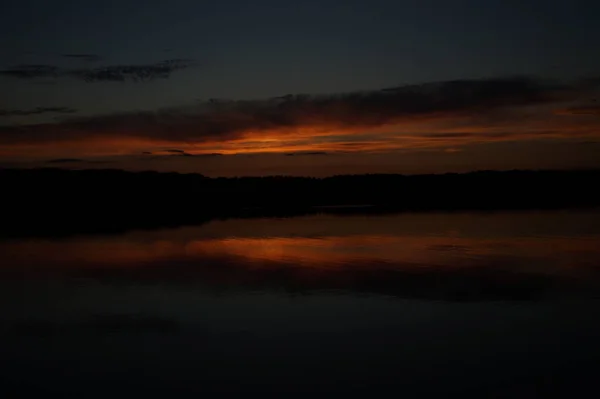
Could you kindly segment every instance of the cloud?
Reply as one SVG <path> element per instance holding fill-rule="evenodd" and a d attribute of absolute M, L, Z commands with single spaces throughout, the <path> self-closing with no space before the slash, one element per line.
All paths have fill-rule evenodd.
<path fill-rule="evenodd" d="M 82 79 L 87 82 L 112 81 L 125 81 L 130 80 L 135 82 L 169 78 L 173 72 L 191 67 L 194 61 L 181 59 L 165 60 L 159 63 L 144 65 L 119 65 L 88 69 L 83 69 L 67 71 L 66 73 L 71 76 Z"/>
<path fill-rule="evenodd" d="M 289 156 L 305 156 L 324 155 L 329 155 L 329 153 L 321 151 L 307 151 L 303 152 L 299 152 L 287 153 L 284 155 Z"/>
<path fill-rule="evenodd" d="M 80 60 L 90 62 L 97 62 L 103 59 L 100 55 L 93 54 L 71 53 L 69 54 L 61 54 L 61 57 L 72 59 Z"/>
<path fill-rule="evenodd" d="M 179 155 L 172 155 L 175 156 L 191 157 L 198 158 L 210 158 L 224 156 L 224 154 L 220 153 L 195 153 L 197 154 L 185 152 Z"/>
<path fill-rule="evenodd" d="M 81 159 L 71 158 L 60 158 L 58 159 L 54 159 L 46 161 L 46 163 L 53 164 L 76 163 L 80 163 L 85 162 L 85 161 Z"/>
<path fill-rule="evenodd" d="M 24 64 L 22 65 L 18 65 L 8 69 L 0 70 L 0 76 L 3 76 L 21 79 L 52 78 L 59 77 L 63 72 L 58 67 L 50 65 L 32 64 Z"/>
<path fill-rule="evenodd" d="M 53 159 L 45 161 L 46 164 L 62 164 L 66 165 L 71 164 L 90 164 L 88 165 L 97 164 L 105 164 L 112 163 L 112 161 L 104 159 L 104 160 L 83 159 L 75 158 L 56 158 L 58 159 Z"/>
<path fill-rule="evenodd" d="M 201 153 L 195 154 L 187 152 L 183 150 L 177 149 L 168 149 L 164 150 L 148 151 L 143 151 L 141 154 L 145 156 L 151 155 L 154 157 L 147 157 L 153 159 L 163 159 L 177 157 L 200 157 L 205 158 L 212 157 L 216 157 L 224 155 L 220 153 Z"/>
<path fill-rule="evenodd" d="M 567 108 L 555 111 L 559 115 L 593 115 L 600 116 L 600 106 L 594 106 L 583 106 Z"/>
<path fill-rule="evenodd" d="M 448 133 L 438 133 L 424 134 L 420 136 L 423 137 L 431 138 L 435 139 L 438 138 L 442 139 L 453 138 L 459 138 L 472 137 L 474 133 L 456 132 L 452 132 Z"/>
<path fill-rule="evenodd" d="M 24 116 L 37 115 L 49 113 L 68 114 L 76 113 L 78 111 L 72 108 L 66 107 L 37 107 L 37 108 L 25 110 L 12 110 L 0 109 L 0 117 L 20 116 Z"/>
<path fill-rule="evenodd" d="M 194 61 L 189 59 L 169 59 L 157 63 L 147 64 L 114 65 L 92 68 L 63 68 L 51 65 L 19 65 L 6 69 L 0 71 L 0 76 L 22 79 L 53 78 L 73 78 L 80 79 L 87 82 L 128 81 L 138 82 L 169 78 L 173 72 L 189 68 L 195 65 Z M 78 57 L 84 59 L 94 55 L 82 54 L 78 55 L 74 54 L 64 56 Z"/>
<path fill-rule="evenodd" d="M 178 149 L 165 149 L 167 150 L 159 151 L 155 151 L 154 154 L 156 155 L 169 156 L 173 156 L 190 157 L 195 155 L 182 150 Z"/>
<path fill-rule="evenodd" d="M 52 167 L 69 168 L 94 167 L 94 165 L 104 165 L 113 163 L 115 161 L 108 159 L 91 159 L 69 158 L 57 158 L 55 159 L 51 159 L 35 163 L 34 164 L 41 167 L 48 167 L 45 165 L 52 165 Z M 25 165 L 29 166 L 33 163 L 24 161 L 26 162 L 20 162 L 21 167 Z"/>
<path fill-rule="evenodd" d="M 224 156 L 224 154 L 220 153 L 201 153 L 197 154 L 189 154 L 196 157 L 205 157 L 203 158 L 209 157 L 207 158 L 213 157 L 217 157 Z"/>
<path fill-rule="evenodd" d="M 563 122 L 550 119 L 557 104 L 579 98 L 595 88 L 576 84 L 549 82 L 527 77 L 509 77 L 492 79 L 463 80 L 404 86 L 379 90 L 323 95 L 288 95 L 264 100 L 244 101 L 210 100 L 185 106 L 141 112 L 133 112 L 70 118 L 57 123 L 0 127 L 0 146 L 55 146 L 56 152 L 70 145 L 79 151 L 108 154 L 139 152 L 141 147 L 155 155 L 189 156 L 216 153 L 226 154 L 258 152 L 278 152 L 283 153 L 349 151 L 378 151 L 401 148 L 454 147 L 478 140 L 491 141 L 587 134 L 598 129 L 590 125 L 575 125 L 557 116 Z M 163 150 L 171 146 L 179 146 L 174 150 Z"/>

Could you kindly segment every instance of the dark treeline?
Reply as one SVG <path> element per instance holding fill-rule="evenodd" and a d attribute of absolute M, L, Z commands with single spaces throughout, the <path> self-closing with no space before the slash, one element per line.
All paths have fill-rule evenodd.
<path fill-rule="evenodd" d="M 1 169 L 0 173 L 4 218 L 0 232 L 2 236 L 45 235 L 59 235 L 72 232 L 113 232 L 135 228 L 149 228 L 201 223 L 216 218 L 263 216 L 292 216 L 318 212 L 337 213 L 454 210 L 544 209 L 600 206 L 600 191 L 596 186 L 600 180 L 600 170 L 554 171 L 483 171 L 460 174 L 416 175 L 377 174 L 365 175 L 347 175 L 319 178 L 275 176 L 265 177 L 209 178 L 199 174 L 144 172 L 129 172 L 118 170 L 73 170 L 45 168 L 41 169 Z"/>

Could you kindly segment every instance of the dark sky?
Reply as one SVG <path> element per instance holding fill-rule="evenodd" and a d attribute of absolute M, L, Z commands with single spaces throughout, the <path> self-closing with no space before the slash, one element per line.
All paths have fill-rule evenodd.
<path fill-rule="evenodd" d="M 415 145 L 402 145 L 402 137 L 424 134 L 489 133 L 503 133 L 507 137 L 530 124 L 534 107 L 536 124 L 526 135 L 499 141 L 525 141 L 533 153 L 538 132 L 561 125 L 551 138 L 566 141 L 566 131 L 577 125 L 576 141 L 594 143 L 599 111 L 594 101 L 599 74 L 600 1 L 564 1 L 490 0 L 350 1 L 305 0 L 301 2 L 224 0 L 212 2 L 185 0 L 162 1 L 8 0 L 0 8 L 0 157 L 7 162 L 54 157 L 122 157 L 145 151 L 171 157 L 176 153 L 163 153 L 168 147 L 183 148 L 190 155 L 209 152 L 232 153 L 257 152 L 264 147 L 270 152 L 311 151 L 343 153 L 342 148 L 323 145 L 324 136 L 344 136 L 342 141 L 365 157 L 366 172 L 382 169 L 381 151 L 403 151 Z M 364 102 L 330 102 L 339 93 L 378 90 L 391 87 L 461 80 L 483 85 L 487 80 L 527 75 L 529 84 L 545 85 L 536 96 L 511 81 L 490 95 L 471 94 L 479 89 L 444 86 L 442 97 L 456 106 L 439 105 L 439 90 L 426 85 L 417 89 L 437 105 L 413 110 L 416 97 L 393 103 L 402 118 L 386 104 L 381 112 L 376 109 L 381 99 L 364 106 Z M 255 103 L 230 105 L 226 111 L 206 107 L 206 99 L 256 100 L 296 93 L 327 96 L 328 100 L 313 101 L 281 116 L 279 105 L 257 113 Z M 487 145 L 499 138 L 483 139 L 417 146 L 428 150 L 439 148 L 443 154 L 464 152 L 464 146 Z M 302 161 L 285 158 L 270 165 L 284 172 L 302 173 Z M 463 154 L 458 163 L 467 168 L 484 167 Z M 142 133 L 151 122 L 162 126 L 161 132 Z M 485 120 L 472 118 L 483 114 L 476 106 L 481 99 L 485 105 Z M 372 135 L 386 146 L 363 145 Z M 574 146 L 564 160 L 582 158 Z M 406 115 L 429 120 L 418 126 Z M 194 158 L 192 169 L 202 170 L 202 161 Z M 344 170 L 342 160 L 327 167 Z M 228 160 L 227 165 L 245 164 L 239 160 Z M 349 116 L 365 113 L 359 122 Z M 585 116 L 571 110 L 586 108 Z M 506 116 L 506 107 L 519 107 Z M 464 90 L 471 93 L 465 105 Z M 457 130 L 456 124 L 472 127 Z"/>

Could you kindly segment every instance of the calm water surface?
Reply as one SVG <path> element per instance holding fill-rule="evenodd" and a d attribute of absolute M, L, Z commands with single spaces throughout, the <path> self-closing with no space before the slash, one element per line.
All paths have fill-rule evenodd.
<path fill-rule="evenodd" d="M 377 394 L 386 392 L 407 397 L 462 395 L 477 397 L 530 397 L 551 394 L 569 397 L 598 390 L 595 381 L 600 364 L 600 210 L 496 213 L 433 213 L 374 216 L 315 216 L 296 218 L 215 221 L 201 226 L 155 231 L 138 231 L 120 235 L 0 241 L 0 355 L 2 367 L 0 389 L 12 395 L 56 392 L 90 396 L 150 394 L 224 393 Z"/>

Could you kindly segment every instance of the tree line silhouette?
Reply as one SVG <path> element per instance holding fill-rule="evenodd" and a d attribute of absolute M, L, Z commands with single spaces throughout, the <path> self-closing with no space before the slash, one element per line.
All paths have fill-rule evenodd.
<path fill-rule="evenodd" d="M 5 217 L 0 232 L 1 236 L 44 235 L 59 235 L 69 232 L 109 232 L 122 230 L 195 224 L 218 218 L 265 216 L 293 216 L 318 212 L 341 213 L 398 212 L 402 211 L 536 209 L 600 206 L 600 192 L 595 188 L 600 179 L 600 170 L 482 171 L 459 174 L 454 173 L 414 175 L 385 174 L 341 175 L 323 178 L 279 176 L 219 178 L 211 178 L 198 174 L 146 172 L 132 172 L 111 169 L 73 170 L 54 168 L 34 169 L 0 169 Z"/>

